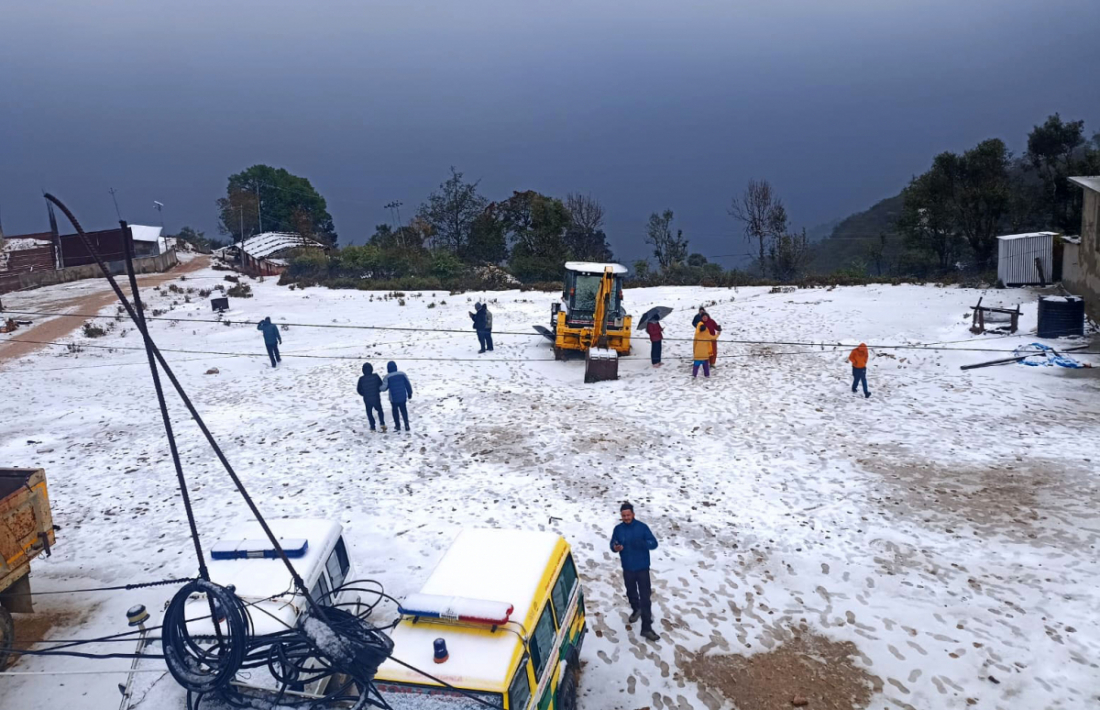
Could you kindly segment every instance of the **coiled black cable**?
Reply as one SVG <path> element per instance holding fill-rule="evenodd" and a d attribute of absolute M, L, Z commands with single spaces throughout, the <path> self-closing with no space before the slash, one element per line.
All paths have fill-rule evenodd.
<path fill-rule="evenodd" d="M 172 599 L 165 613 L 162 631 L 162 641 L 167 668 L 180 685 L 190 692 L 207 693 L 228 685 L 240 669 L 246 655 L 251 629 L 251 621 L 244 604 L 231 589 L 203 580 L 193 580 L 181 588 Z M 187 602 L 194 593 L 204 593 L 212 604 L 213 624 L 216 633 L 212 636 L 191 634 L 185 614 Z"/>

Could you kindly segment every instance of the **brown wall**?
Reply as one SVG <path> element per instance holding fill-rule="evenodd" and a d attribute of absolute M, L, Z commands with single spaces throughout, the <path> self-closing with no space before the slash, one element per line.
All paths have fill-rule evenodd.
<path fill-rule="evenodd" d="M 42 246 L 7 253 L 6 266 L 3 270 L 4 273 L 14 273 L 26 271 L 53 270 L 56 266 L 53 246 Z M 0 257 L 0 265 L 5 261 Z"/>
<path fill-rule="evenodd" d="M 1063 283 L 1071 292 L 1084 298 L 1086 303 L 1086 311 L 1093 320 L 1100 320 L 1100 192 L 1085 188 L 1084 197 L 1081 236 L 1081 243 L 1076 250 L 1076 268 L 1072 274 L 1064 274 Z"/>
<path fill-rule="evenodd" d="M 90 278 L 102 278 L 102 273 L 98 266 L 93 264 L 54 270 L 48 270 L 6 275 L 0 275 L 0 294 L 8 292 Z M 175 250 L 171 249 L 163 255 L 135 258 L 134 263 L 136 273 L 164 272 L 179 262 Z M 105 264 L 113 275 L 125 274 L 125 261 L 110 261 Z"/>

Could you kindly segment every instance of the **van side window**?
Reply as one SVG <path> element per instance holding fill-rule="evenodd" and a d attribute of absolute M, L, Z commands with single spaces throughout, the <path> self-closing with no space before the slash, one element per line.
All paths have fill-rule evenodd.
<path fill-rule="evenodd" d="M 342 537 L 337 540 L 335 548 L 326 562 L 326 567 L 334 589 L 341 587 L 345 580 L 349 567 L 349 563 L 345 545 Z"/>
<path fill-rule="evenodd" d="M 317 603 L 323 605 L 332 605 L 333 601 L 329 593 L 330 589 L 323 573 L 310 591 L 310 597 Z"/>
<path fill-rule="evenodd" d="M 552 592 L 552 600 L 559 627 L 565 623 L 564 618 L 572 593 L 577 582 L 577 573 L 571 555 L 568 555 Z"/>
<path fill-rule="evenodd" d="M 528 665 L 528 658 L 525 654 L 520 663 L 515 676 L 508 690 L 509 706 L 510 710 L 525 710 L 530 696 L 530 684 L 527 671 Z"/>
<path fill-rule="evenodd" d="M 551 606 L 547 603 L 536 625 L 533 633 L 529 641 L 532 659 L 535 666 L 535 677 L 537 682 L 550 659 L 554 647 L 555 633 L 554 623 L 551 614 Z"/>

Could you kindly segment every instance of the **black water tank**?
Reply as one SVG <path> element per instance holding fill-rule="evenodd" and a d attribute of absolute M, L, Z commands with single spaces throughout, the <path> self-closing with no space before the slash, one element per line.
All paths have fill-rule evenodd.
<path fill-rule="evenodd" d="M 1061 297 L 1057 296 L 1039 297 L 1038 310 L 1038 337 L 1043 338 L 1054 338 L 1068 336 L 1080 336 L 1084 335 L 1085 313 L 1083 299 L 1073 296 Z"/>

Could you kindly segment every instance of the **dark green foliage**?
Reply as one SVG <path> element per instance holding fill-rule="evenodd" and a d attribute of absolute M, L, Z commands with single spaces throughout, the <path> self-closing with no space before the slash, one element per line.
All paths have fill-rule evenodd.
<path fill-rule="evenodd" d="M 661 213 L 652 213 L 649 218 L 646 229 L 646 243 L 653 246 L 653 253 L 661 270 L 666 272 L 681 264 L 687 258 L 688 240 L 683 235 L 682 230 L 677 230 L 673 236 L 671 225 L 674 215 L 672 210 L 667 209 Z"/>
<path fill-rule="evenodd" d="M 472 238 L 475 224 L 486 208 L 488 200 L 478 193 L 478 182 L 470 183 L 463 181 L 463 174 L 451 166 L 451 178 L 440 185 L 439 190 L 431 193 L 427 202 L 421 205 L 417 216 L 430 227 L 436 247 L 460 256 L 466 256 Z"/>
<path fill-rule="evenodd" d="M 1065 233 L 1076 233 L 1080 228 L 1083 196 L 1080 188 L 1070 183 L 1067 178 L 1074 175 L 1092 175 L 1100 173 L 1100 133 L 1089 144 L 1084 139 L 1084 121 L 1063 121 L 1056 112 L 1041 126 L 1035 126 L 1028 136 L 1026 158 L 1040 177 L 1042 184 L 1040 204 L 1048 219 L 1051 227 Z"/>
<path fill-rule="evenodd" d="M 208 239 L 203 231 L 196 230 L 188 226 L 183 226 L 179 231 L 175 238 L 188 244 L 196 251 L 209 254 L 214 249 L 223 246 L 223 243 L 217 240 Z"/>
<path fill-rule="evenodd" d="M 330 245 L 336 245 L 337 235 L 325 199 L 315 190 L 308 179 L 293 175 L 286 170 L 260 164 L 228 177 L 227 196 L 217 200 L 221 233 L 230 235 L 233 242 L 241 241 L 242 217 L 245 237 L 259 233 L 261 215 L 264 232 L 276 231 L 297 233 Z"/>
<path fill-rule="evenodd" d="M 469 241 L 462 256 L 467 263 L 494 264 L 500 264 L 508 258 L 508 248 L 504 225 L 490 215 L 482 213 L 473 223 Z"/>
<path fill-rule="evenodd" d="M 560 277 L 563 264 L 569 253 L 564 236 L 571 222 L 571 217 L 561 200 L 545 196 L 533 191 L 516 192 L 507 200 L 489 205 L 487 214 L 499 222 L 504 233 L 512 245 L 509 263 L 513 274 L 522 281 L 550 280 Z"/>

